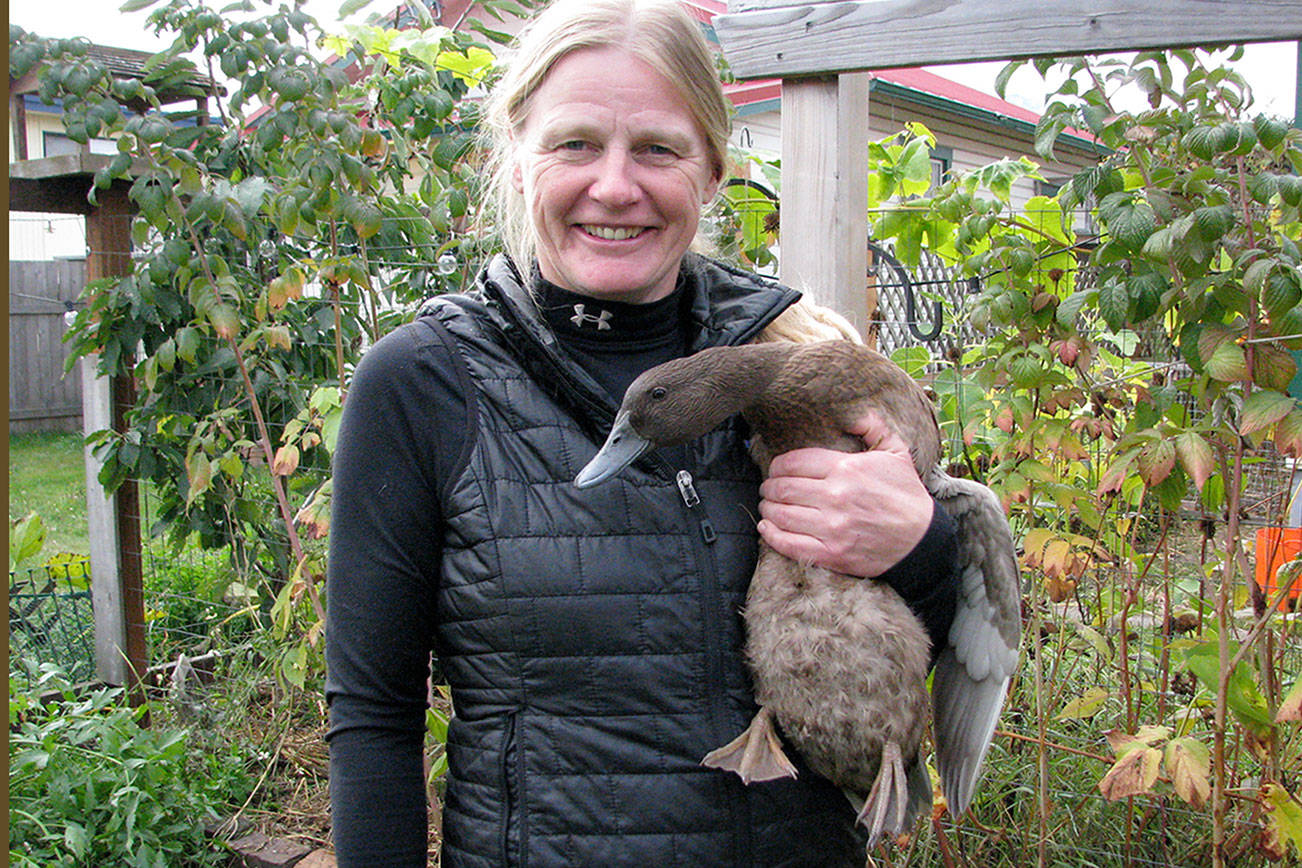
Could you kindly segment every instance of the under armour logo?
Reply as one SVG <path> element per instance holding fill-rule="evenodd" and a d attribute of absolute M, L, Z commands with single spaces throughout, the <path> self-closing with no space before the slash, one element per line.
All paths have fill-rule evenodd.
<path fill-rule="evenodd" d="M 569 320 L 577 327 L 581 327 L 586 323 L 595 323 L 597 330 L 608 330 L 612 328 L 609 322 L 612 316 L 609 310 L 601 310 L 599 315 L 585 314 L 585 305 L 581 303 L 573 306 L 575 314 Z"/>

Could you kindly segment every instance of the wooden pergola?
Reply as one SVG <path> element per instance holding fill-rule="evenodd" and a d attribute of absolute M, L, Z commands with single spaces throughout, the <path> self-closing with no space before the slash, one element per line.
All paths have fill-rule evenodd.
<path fill-rule="evenodd" d="M 937 64 L 1302 39 L 1302 0 L 948 0 L 942 3 L 926 0 L 728 0 L 728 12 L 712 22 L 725 55 L 737 78 L 782 78 L 782 203 L 780 223 L 781 279 L 843 313 L 865 334 L 868 326 L 867 173 L 869 70 Z"/>

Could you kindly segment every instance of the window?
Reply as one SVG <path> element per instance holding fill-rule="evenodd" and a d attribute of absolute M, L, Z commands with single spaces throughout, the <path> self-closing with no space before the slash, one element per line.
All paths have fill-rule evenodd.
<path fill-rule="evenodd" d="M 48 157 L 81 152 L 83 146 L 72 140 L 65 133 L 43 132 L 43 156 Z M 96 154 L 114 154 L 118 153 L 116 142 L 110 139 L 96 138 L 89 141 L 89 152 Z"/>
<path fill-rule="evenodd" d="M 932 149 L 930 155 L 931 179 L 931 185 L 933 189 L 948 180 L 952 169 L 953 161 L 953 148 L 941 146 Z"/>

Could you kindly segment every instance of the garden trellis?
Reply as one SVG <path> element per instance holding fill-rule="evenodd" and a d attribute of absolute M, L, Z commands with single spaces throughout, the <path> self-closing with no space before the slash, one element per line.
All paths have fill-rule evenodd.
<path fill-rule="evenodd" d="M 733 73 L 739 78 L 782 77 L 782 144 L 781 277 L 786 283 L 806 289 L 866 331 L 871 314 L 867 286 L 867 161 L 868 70 L 937 64 L 1233 43 L 1302 39 L 1302 3 L 1297 0 L 1173 0 L 1156 5 L 1144 0 L 1054 0 L 1050 2 L 959 0 L 939 4 L 916 0 L 817 0 L 794 4 L 779 0 L 728 0 L 728 14 L 715 17 L 714 26 Z"/>

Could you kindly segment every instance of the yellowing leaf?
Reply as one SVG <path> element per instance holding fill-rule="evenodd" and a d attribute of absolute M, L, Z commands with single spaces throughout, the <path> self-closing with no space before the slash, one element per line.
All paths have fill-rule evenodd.
<path fill-rule="evenodd" d="M 1244 403 L 1240 419 L 1239 432 L 1245 436 L 1256 431 L 1264 429 L 1286 417 L 1294 408 L 1294 399 L 1280 392 L 1265 390 L 1253 391 Z"/>
<path fill-rule="evenodd" d="M 1266 825 L 1261 838 L 1262 847 L 1268 856 L 1278 861 L 1288 858 L 1289 843 L 1302 855 L 1302 804 L 1282 786 L 1274 783 L 1267 783 L 1261 789 L 1261 800 L 1265 815 Z"/>
<path fill-rule="evenodd" d="M 1296 458 L 1302 458 L 1302 410 L 1295 409 L 1277 424 L 1274 438 L 1275 448 L 1281 455 Z"/>
<path fill-rule="evenodd" d="M 282 349 L 288 351 L 292 348 L 292 343 L 291 334 L 288 326 L 282 325 L 267 327 L 264 332 L 264 338 L 268 346 Z"/>
<path fill-rule="evenodd" d="M 1205 804 L 1210 794 L 1209 769 L 1209 752 L 1205 745 L 1193 738 L 1186 737 L 1173 740 L 1167 744 L 1165 755 L 1166 772 L 1177 795 L 1196 809 Z"/>
<path fill-rule="evenodd" d="M 1302 721 L 1302 678 L 1299 678 L 1279 706 L 1275 720 L 1281 723 L 1287 721 Z"/>
<path fill-rule="evenodd" d="M 1242 347 L 1232 341 L 1226 341 L 1217 346 L 1211 357 L 1205 360 L 1205 368 L 1208 374 L 1217 380 L 1224 382 L 1242 381 L 1249 378 L 1245 355 Z"/>
<path fill-rule="evenodd" d="M 1178 435 L 1175 439 L 1175 449 L 1181 463 L 1195 483 L 1196 487 L 1201 490 L 1214 469 L 1214 458 L 1211 448 L 1204 438 L 1193 432 L 1187 431 Z"/>
<path fill-rule="evenodd" d="M 1174 446 L 1168 439 L 1158 439 L 1146 445 L 1140 452 L 1138 458 L 1138 466 L 1141 477 L 1147 485 L 1154 486 L 1166 479 L 1175 465 L 1176 451 Z"/>
<path fill-rule="evenodd" d="M 212 476 L 212 470 L 210 461 L 202 451 L 196 451 L 187 457 L 185 464 L 189 488 L 186 499 L 187 508 L 210 487 Z"/>
<path fill-rule="evenodd" d="M 1109 697 L 1108 690 L 1097 686 L 1088 689 L 1081 695 L 1069 701 L 1054 718 L 1060 720 L 1071 719 L 1088 719 L 1098 712 Z"/>
<path fill-rule="evenodd" d="M 1163 753 L 1154 747 L 1138 747 L 1125 753 L 1111 768 L 1098 784 L 1100 791 L 1106 799 L 1113 801 L 1148 792 L 1157 781 Z"/>
<path fill-rule="evenodd" d="M 207 317 L 219 337 L 229 339 L 233 338 L 238 331 L 239 321 L 238 312 L 230 305 L 221 301 L 207 310 Z"/>

